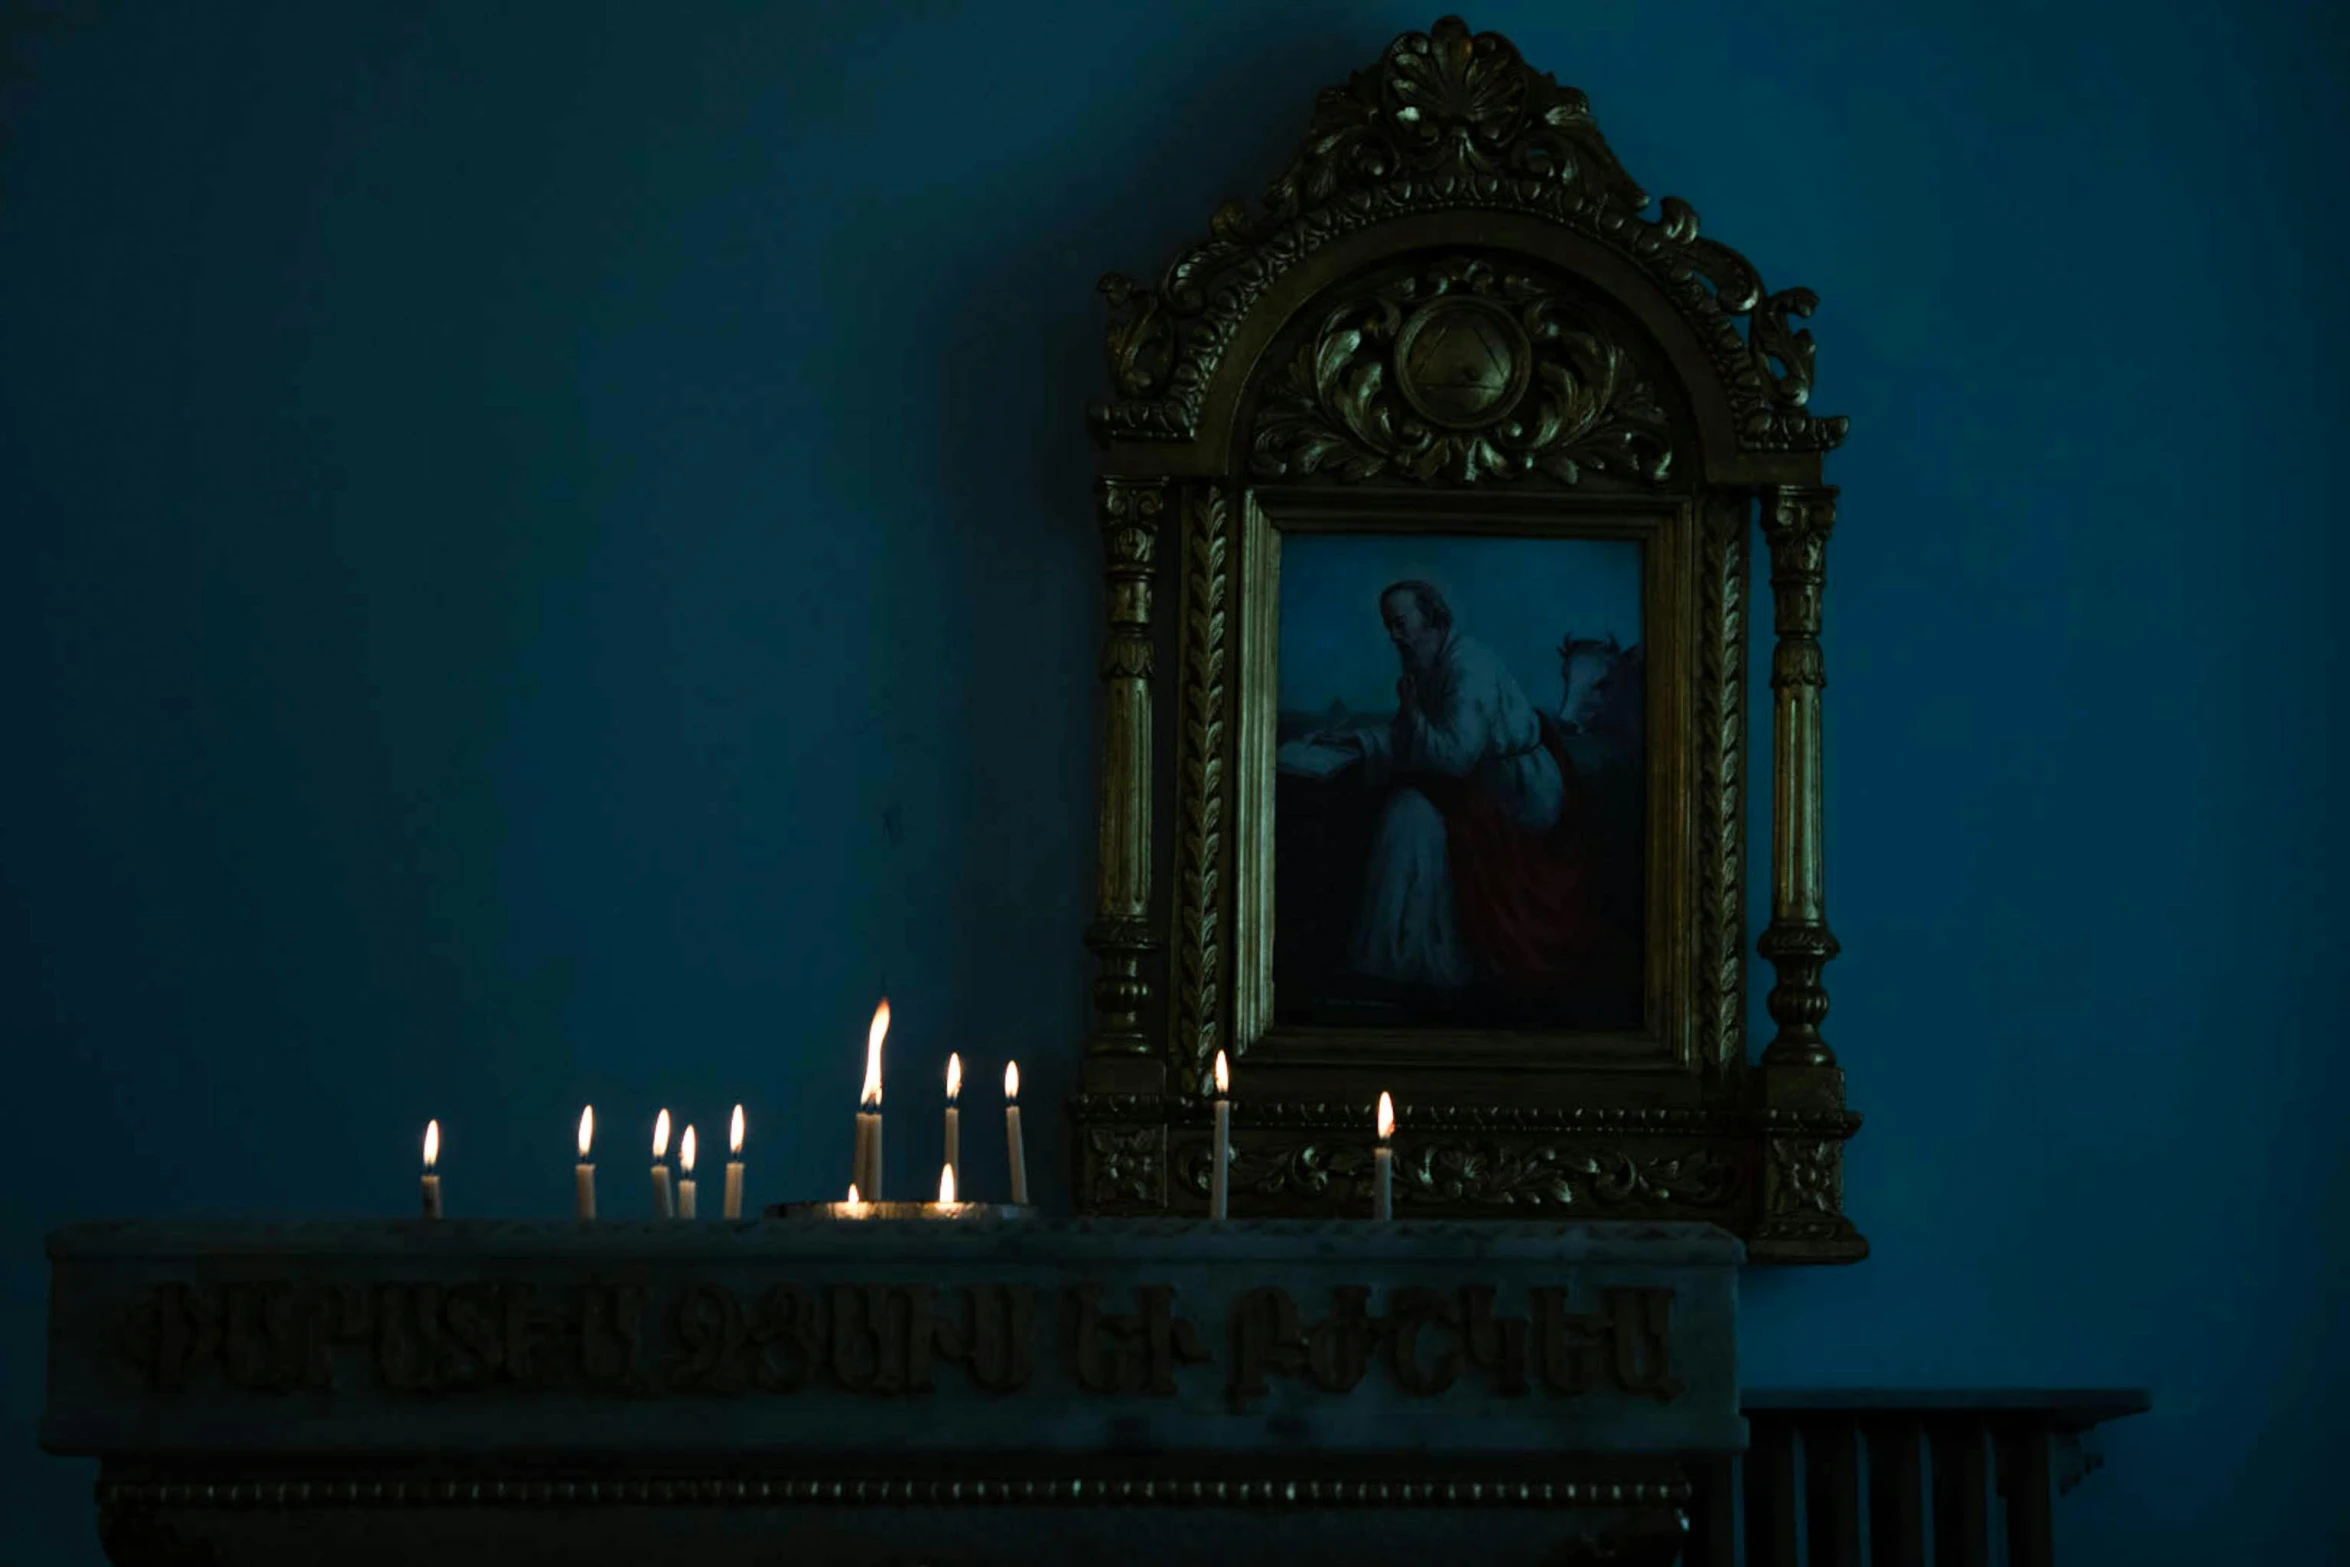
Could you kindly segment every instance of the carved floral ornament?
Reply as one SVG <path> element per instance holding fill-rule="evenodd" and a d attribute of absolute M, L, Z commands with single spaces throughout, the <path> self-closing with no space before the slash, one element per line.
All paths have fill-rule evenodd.
<path fill-rule="evenodd" d="M 1663 1205 L 1716 1210 L 1744 1196 L 1745 1182 L 1738 1158 L 1721 1148 L 1698 1147 L 1634 1154 L 1620 1148 L 1492 1139 L 1477 1141 L 1432 1139 L 1402 1149 L 1394 1176 L 1406 1204 L 1487 1210 L 1590 1210 L 1613 1217 Z M 1235 1191 L 1270 1199 L 1297 1198 L 1351 1210 L 1366 1207 L 1371 1186 L 1372 1153 L 1358 1145 L 1332 1140 L 1270 1140 L 1235 1148 L 1231 1180 Z M 1176 1151 L 1176 1179 L 1187 1194 L 1205 1196 L 1213 1157 L 1211 1144 L 1190 1141 Z"/>
<path fill-rule="evenodd" d="M 1509 40 L 1446 16 L 1429 31 L 1399 36 L 1376 65 L 1321 93 L 1305 136 L 1252 219 L 1239 202 L 1227 202 L 1211 217 L 1210 236 L 1179 253 L 1155 287 L 1112 273 L 1098 285 L 1113 307 L 1106 348 L 1119 399 L 1091 410 L 1097 432 L 1112 439 L 1189 440 L 1197 436 L 1207 388 L 1239 323 L 1278 278 L 1335 238 L 1396 217 L 1451 208 L 1523 213 L 1574 229 L 1629 258 L 1670 299 L 1705 344 L 1735 415 L 1739 444 L 1754 451 L 1826 451 L 1841 442 L 1848 421 L 1807 412 L 1814 371 L 1814 341 L 1792 321 L 1812 314 L 1817 297 L 1804 288 L 1767 293 L 1754 267 L 1729 247 L 1700 236 L 1696 212 L 1684 201 L 1664 197 L 1656 218 L 1642 216 L 1651 199 L 1622 169 L 1591 117 L 1586 96 L 1527 66 Z"/>
<path fill-rule="evenodd" d="M 1391 470 L 1417 480 L 1511 478 L 1536 471 L 1573 485 L 1586 467 L 1655 483 L 1665 478 L 1672 460 L 1666 417 L 1625 351 L 1537 280 L 1472 258 L 1451 258 L 1331 312 L 1273 382 L 1255 420 L 1251 469 L 1259 478 L 1302 477 L 1321 471 L 1356 480 Z"/>

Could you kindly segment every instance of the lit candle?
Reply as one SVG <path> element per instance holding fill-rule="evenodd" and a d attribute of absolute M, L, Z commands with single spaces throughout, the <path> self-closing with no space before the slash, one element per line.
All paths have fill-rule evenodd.
<path fill-rule="evenodd" d="M 726 1167 L 722 1217 L 730 1219 L 740 1219 L 744 1168 L 740 1157 L 744 1139 L 745 1123 L 743 1106 L 737 1103 L 732 1112 L 729 1139 L 730 1158 Z"/>
<path fill-rule="evenodd" d="M 1375 1157 L 1373 1202 L 1374 1206 L 1373 1219 L 1382 1221 L 1393 1220 L 1392 1183 L 1392 1140 L 1395 1118 L 1390 1095 L 1383 1090 L 1378 1100 L 1376 1125 L 1378 1140 Z"/>
<path fill-rule="evenodd" d="M 858 1113 L 854 1181 L 867 1195 L 865 1201 L 881 1201 L 882 1141 L 881 1049 L 890 1023 L 890 1007 L 885 997 L 878 1005 L 869 1026 L 867 1062 Z"/>
<path fill-rule="evenodd" d="M 437 1119 L 428 1122 L 423 1141 L 423 1172 L 421 1180 L 422 1212 L 426 1219 L 440 1219 L 443 1215 L 440 1179 L 435 1170 L 439 1150 L 440 1136 Z"/>
<path fill-rule="evenodd" d="M 954 1206 L 957 1202 L 957 1185 L 955 1168 L 952 1163 L 943 1164 L 939 1187 L 938 1204 L 942 1206 Z"/>
<path fill-rule="evenodd" d="M 943 1157 L 947 1168 L 954 1173 L 959 1183 L 960 1154 L 958 1097 L 962 1078 L 959 1054 L 951 1052 L 946 1074 L 946 1105 L 944 1115 Z"/>
<path fill-rule="evenodd" d="M 1213 1108 L 1214 1124 L 1210 1199 L 1211 1219 L 1224 1220 L 1228 1215 L 1229 1132 L 1230 1128 L 1229 1077 L 1226 1055 L 1220 1049 L 1214 1061 L 1214 1080 L 1216 1092 Z"/>
<path fill-rule="evenodd" d="M 677 1218 L 691 1220 L 697 1218 L 697 1187 L 693 1175 L 696 1158 L 697 1144 L 695 1128 L 689 1124 L 683 1132 L 680 1150 L 680 1176 L 677 1193 Z"/>
<path fill-rule="evenodd" d="M 1012 1203 L 1022 1206 L 1028 1202 L 1028 1192 L 1024 1148 L 1019 1106 L 1017 1102 L 1019 1075 L 1016 1062 L 1008 1062 L 1005 1074 L 1006 1120 Z"/>
<path fill-rule="evenodd" d="M 665 1162 L 670 1138 L 670 1115 L 664 1107 L 658 1114 L 653 1135 L 651 1177 L 655 1214 L 659 1218 L 674 1218 L 676 1212 L 670 1172 Z"/>
<path fill-rule="evenodd" d="M 593 1220 L 596 1216 L 595 1166 L 589 1161 L 594 1125 L 592 1105 L 584 1108 L 578 1125 L 577 1148 L 579 1159 L 575 1172 L 576 1190 L 576 1216 L 583 1220 Z"/>

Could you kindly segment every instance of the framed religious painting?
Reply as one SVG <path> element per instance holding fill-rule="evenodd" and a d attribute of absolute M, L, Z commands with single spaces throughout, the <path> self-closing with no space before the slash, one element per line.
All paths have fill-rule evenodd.
<path fill-rule="evenodd" d="M 1638 530 L 1573 529 L 1536 518 L 1480 517 L 1477 532 L 1445 531 L 1439 519 L 1259 504 L 1251 554 L 1264 562 L 1274 625 L 1248 699 L 1272 712 L 1242 736 L 1271 736 L 1270 855 L 1247 868 L 1243 883 L 1269 883 L 1270 939 L 1253 942 L 1258 1057 L 1419 1060 L 1432 1043 L 1455 1062 L 1537 1060 L 1642 1032 L 1648 929 L 1643 542 Z M 1241 766 L 1262 775 L 1267 759 L 1252 745 Z"/>
<path fill-rule="evenodd" d="M 1653 205 L 1613 158 L 1581 94 L 1527 65 L 1507 40 L 1444 18 L 1313 100 L 1304 139 L 1255 212 L 1228 203 L 1152 285 L 1109 276 L 1111 397 L 1093 408 L 1109 591 L 1094 1020 L 1073 1113 L 1079 1206 L 1098 1212 L 1205 1212 L 1213 1164 L 1211 1063 L 1230 1062 L 1228 1192 L 1234 1215 L 1368 1212 L 1379 1094 L 1398 1107 L 1391 1152 L 1398 1214 L 1709 1219 L 1742 1234 L 1757 1261 L 1853 1261 L 1867 1249 L 1842 1209 L 1841 1150 L 1858 1125 L 1822 1027 L 1830 958 L 1820 836 L 1820 609 L 1835 496 L 1821 472 L 1846 423 L 1810 414 L 1812 296 L 1771 291 L 1678 200 Z M 1770 1039 L 1746 1039 L 1749 950 L 1771 964 Z M 1768 871 L 1769 923 L 1748 930 L 1748 866 Z M 1758 547 L 1773 589 L 1767 628 L 1748 616 Z M 1749 661 L 1768 659 L 1770 713 L 1749 714 Z M 1769 797 L 1769 843 L 1747 842 L 1754 791 Z"/>

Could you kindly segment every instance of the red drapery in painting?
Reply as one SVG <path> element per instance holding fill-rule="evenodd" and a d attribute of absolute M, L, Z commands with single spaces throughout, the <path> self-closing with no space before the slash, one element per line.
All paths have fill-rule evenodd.
<path fill-rule="evenodd" d="M 1599 879 L 1595 816 L 1587 790 L 1555 724 L 1543 722 L 1543 742 L 1558 766 L 1564 790 L 1557 826 L 1542 834 L 1524 828 L 1492 792 L 1467 779 L 1421 774 L 1403 780 L 1434 802 L 1446 823 L 1449 866 L 1461 935 L 1483 970 L 1528 996 L 1549 996 L 1579 1011 L 1611 999 L 1620 1003 L 1628 985 L 1637 989 L 1637 934 L 1610 905 Z"/>

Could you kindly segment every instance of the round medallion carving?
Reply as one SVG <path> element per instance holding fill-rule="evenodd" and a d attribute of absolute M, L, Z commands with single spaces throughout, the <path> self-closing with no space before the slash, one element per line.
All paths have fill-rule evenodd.
<path fill-rule="evenodd" d="M 1483 299 L 1455 296 L 1437 299 L 1413 315 L 1398 332 L 1395 349 L 1397 388 L 1414 409 L 1436 424 L 1462 429 L 1489 424 L 1508 414 L 1524 390 L 1533 358 L 1525 333 L 1505 309 Z"/>

